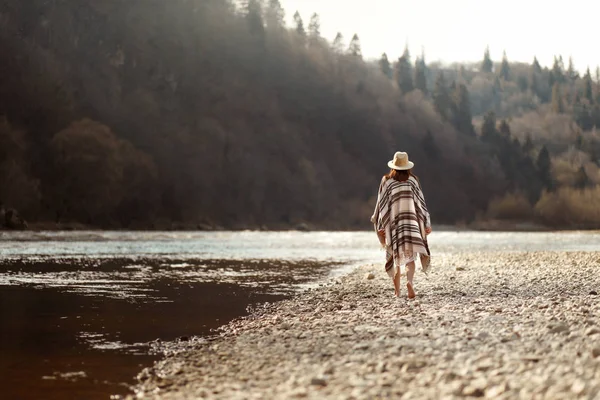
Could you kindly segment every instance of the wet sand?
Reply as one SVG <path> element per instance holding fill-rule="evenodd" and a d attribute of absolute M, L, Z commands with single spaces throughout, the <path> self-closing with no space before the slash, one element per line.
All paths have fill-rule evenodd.
<path fill-rule="evenodd" d="M 428 277 L 418 274 L 416 282 L 417 300 L 407 300 L 404 285 L 401 299 L 393 297 L 393 289 L 380 264 L 364 266 L 319 288 L 298 295 L 292 299 L 255 309 L 250 316 L 224 325 L 219 335 L 209 339 L 193 338 L 165 349 L 168 357 L 138 374 L 139 383 L 135 388 L 137 398 L 175 399 L 200 398 L 231 399 L 276 399 L 299 398 L 365 399 L 380 398 L 427 399 L 477 397 L 508 399 L 600 399 L 600 252 L 542 252 L 520 253 L 483 252 L 456 252 L 438 255 Z"/>

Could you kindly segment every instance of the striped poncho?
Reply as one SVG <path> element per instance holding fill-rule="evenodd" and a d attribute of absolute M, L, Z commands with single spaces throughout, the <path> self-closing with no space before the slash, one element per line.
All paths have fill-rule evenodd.
<path fill-rule="evenodd" d="M 430 263 L 430 255 L 425 228 L 431 227 L 430 217 L 419 182 L 414 176 L 410 176 L 408 180 L 402 182 L 384 177 L 380 185 L 377 202 L 374 213 L 371 219 L 377 231 L 385 231 L 386 264 L 385 268 L 390 277 L 394 278 L 398 267 L 402 273 L 406 264 L 416 260 L 420 256 L 423 271 L 427 273 Z"/>

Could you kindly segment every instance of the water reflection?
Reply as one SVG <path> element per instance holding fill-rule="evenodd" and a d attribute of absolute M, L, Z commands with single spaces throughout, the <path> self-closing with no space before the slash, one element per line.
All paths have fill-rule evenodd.
<path fill-rule="evenodd" d="M 302 286 L 327 275 L 333 266 L 328 263 L 248 260 L 243 261 L 152 259 L 130 259 L 107 259 L 84 262 L 75 259 L 61 260 L 24 260 L 4 263 L 0 270 L 0 308 L 2 324 L 0 328 L 0 376 L 11 385 L 3 388 L 3 397 L 18 399 L 106 398 L 112 393 L 125 393 L 135 374 L 159 356 L 151 352 L 151 342 L 157 339 L 168 341 L 184 336 L 203 335 L 234 318 L 245 314 L 248 304 L 280 300 Z"/>

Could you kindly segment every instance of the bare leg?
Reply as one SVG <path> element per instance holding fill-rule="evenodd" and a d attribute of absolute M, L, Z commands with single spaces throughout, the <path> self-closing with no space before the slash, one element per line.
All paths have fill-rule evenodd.
<path fill-rule="evenodd" d="M 399 297 L 400 293 L 400 279 L 401 275 L 399 269 L 395 272 L 394 279 L 393 279 L 395 290 L 395 296 L 398 297 Z M 395 269 L 397 268 L 395 267 L 394 267 Z"/>
<path fill-rule="evenodd" d="M 411 299 L 415 297 L 416 296 L 413 287 L 413 281 L 415 270 L 415 262 L 411 262 L 406 265 L 407 276 L 407 280 L 408 298 Z"/>

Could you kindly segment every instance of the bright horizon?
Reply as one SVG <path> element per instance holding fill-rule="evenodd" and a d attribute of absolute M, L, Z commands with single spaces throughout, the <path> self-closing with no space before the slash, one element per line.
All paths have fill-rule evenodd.
<path fill-rule="evenodd" d="M 531 63 L 536 55 L 541 65 L 552 67 L 554 56 L 562 55 L 567 68 L 569 56 L 573 58 L 576 69 L 582 74 L 589 65 L 593 75 L 600 58 L 591 42 L 594 37 L 594 10 L 584 0 L 571 0 L 567 7 L 549 7 L 549 3 L 536 0 L 507 0 L 501 3 L 491 3 L 478 0 L 412 0 L 372 0 L 368 1 L 350 0 L 280 0 L 286 12 L 286 21 L 291 27 L 295 11 L 299 11 L 306 27 L 314 11 L 319 14 L 321 21 L 321 35 L 331 42 L 338 32 L 342 32 L 346 46 L 355 32 L 359 35 L 364 57 L 368 59 L 378 58 L 385 52 L 391 60 L 396 60 L 402 53 L 407 42 L 413 61 L 424 47 L 427 63 L 438 61 L 446 64 L 457 62 L 477 62 L 482 60 L 485 48 L 489 46 L 493 62 L 500 61 L 505 50 L 509 61 Z"/>

